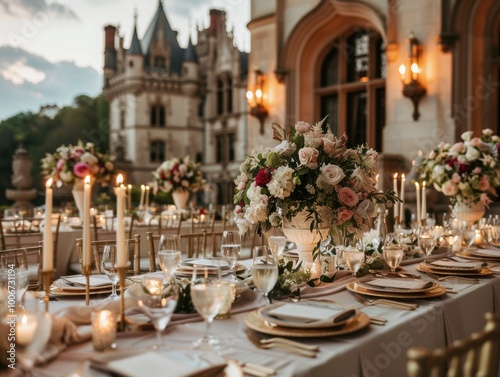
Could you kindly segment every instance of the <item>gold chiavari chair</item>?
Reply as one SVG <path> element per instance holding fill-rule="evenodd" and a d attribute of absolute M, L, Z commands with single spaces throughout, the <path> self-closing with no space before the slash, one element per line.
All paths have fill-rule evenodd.
<path fill-rule="evenodd" d="M 136 275 L 140 274 L 140 234 L 135 234 L 133 239 L 126 239 L 125 242 L 129 257 L 129 262 L 128 275 Z M 116 245 L 116 240 L 97 240 L 91 241 L 92 257 L 92 272 L 95 273 L 100 270 L 101 259 L 104 248 L 107 245 Z M 76 238 L 76 246 L 79 257 L 79 262 L 76 268 L 72 264 L 72 270 L 81 273 L 83 264 L 83 238 Z"/>
<path fill-rule="evenodd" d="M 407 353 L 408 358 L 407 367 L 407 373 L 409 377 L 494 377 L 499 376 L 500 350 L 500 316 L 495 316 L 491 313 L 485 313 L 486 324 L 483 330 L 464 339 L 453 342 L 450 346 L 443 348 L 432 350 L 414 347 L 409 349 Z"/>
<path fill-rule="evenodd" d="M 0 258 L 8 258 L 9 264 L 13 263 L 16 267 L 20 263 L 21 263 L 20 259 L 25 258 L 28 265 L 28 269 L 29 289 L 36 289 L 41 286 L 41 271 L 40 267 L 42 258 L 43 247 L 40 241 L 39 245 L 20 248 L 16 248 L 5 250 L 0 250 Z"/>

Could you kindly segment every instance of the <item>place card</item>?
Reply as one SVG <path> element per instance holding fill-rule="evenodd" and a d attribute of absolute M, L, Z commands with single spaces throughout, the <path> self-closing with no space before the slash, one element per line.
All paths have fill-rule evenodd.
<path fill-rule="evenodd" d="M 418 279 L 406 279 L 408 278 L 400 279 L 382 278 L 380 279 L 373 279 L 368 281 L 364 281 L 365 284 L 383 288 L 395 288 L 403 290 L 419 290 L 431 287 L 433 284 L 432 282 L 422 281 Z"/>

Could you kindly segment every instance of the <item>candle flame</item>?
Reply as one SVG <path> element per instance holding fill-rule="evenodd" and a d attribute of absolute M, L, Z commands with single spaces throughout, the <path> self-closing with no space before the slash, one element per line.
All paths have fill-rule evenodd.
<path fill-rule="evenodd" d="M 28 321 L 26 314 L 25 316 L 24 314 L 21 318 L 21 323 L 22 325 L 26 325 Z"/>
<path fill-rule="evenodd" d="M 147 186 L 145 187 L 148 192 L 150 190 L 150 186 L 149 185 L 145 185 Z"/>
<path fill-rule="evenodd" d="M 424 189 L 426 186 L 426 181 L 425 182 L 424 180 L 422 185 Z"/>
<path fill-rule="evenodd" d="M 128 189 L 132 189 L 132 185 L 130 184 L 128 184 Z"/>
<path fill-rule="evenodd" d="M 46 188 L 50 188 L 51 187 L 53 182 L 53 178 L 49 178 L 46 183 Z"/>
<path fill-rule="evenodd" d="M 394 179 L 397 179 L 398 175 L 397 171 L 394 175 Z"/>
<path fill-rule="evenodd" d="M 145 186 L 143 185 L 141 185 L 141 190 L 145 190 Z"/>
<path fill-rule="evenodd" d="M 123 176 L 121 173 L 117 175 L 117 177 L 116 182 L 119 187 L 123 182 L 124 178 L 123 180 Z"/>
<path fill-rule="evenodd" d="M 417 182 L 415 182 L 415 185 L 418 190 L 419 187 L 419 183 Z"/>
<path fill-rule="evenodd" d="M 85 185 L 86 184 L 90 184 L 90 175 L 87 175 L 84 180 Z"/>
<path fill-rule="evenodd" d="M 402 174 L 401 176 L 402 180 L 405 180 L 405 174 Z"/>

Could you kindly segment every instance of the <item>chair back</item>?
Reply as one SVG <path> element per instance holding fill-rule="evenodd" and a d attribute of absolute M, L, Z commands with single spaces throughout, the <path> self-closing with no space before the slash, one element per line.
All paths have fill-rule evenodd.
<path fill-rule="evenodd" d="M 29 275 L 29 284 L 28 289 L 38 289 L 41 285 L 41 268 L 40 268 L 42 257 L 42 245 L 35 245 L 37 246 L 32 246 L 20 248 L 16 248 L 5 250 L 0 250 L 0 258 L 9 258 L 9 264 L 13 264 L 17 267 L 23 257 L 27 260 Z"/>
<path fill-rule="evenodd" d="M 486 324 L 483 330 L 464 339 L 453 342 L 450 346 L 444 348 L 433 350 L 415 347 L 409 349 L 407 353 L 408 358 L 407 369 L 407 373 L 409 377 L 497 377 L 499 372 L 500 352 L 500 316 L 495 316 L 491 313 L 485 313 Z"/>
<path fill-rule="evenodd" d="M 129 257 L 129 261 L 128 274 L 136 275 L 140 274 L 140 234 L 135 234 L 133 239 L 126 239 L 125 242 Z M 97 240 L 91 241 L 92 259 L 92 271 L 93 273 L 101 271 L 101 263 L 103 251 L 105 246 L 108 245 L 116 246 L 116 240 Z M 79 257 L 79 262 L 81 269 L 83 266 L 83 238 L 76 238 L 76 246 Z"/>

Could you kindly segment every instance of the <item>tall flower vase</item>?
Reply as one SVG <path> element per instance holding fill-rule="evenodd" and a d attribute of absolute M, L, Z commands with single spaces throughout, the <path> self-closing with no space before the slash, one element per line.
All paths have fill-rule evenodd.
<path fill-rule="evenodd" d="M 72 193 L 75 203 L 79 213 L 79 217 L 83 222 L 83 211 L 84 191 L 83 186 L 73 186 Z"/>
<path fill-rule="evenodd" d="M 455 204 L 452 211 L 453 215 L 458 219 L 470 223 L 478 222 L 485 214 L 485 206 L 483 202 L 479 201 L 477 203 L 473 203 L 468 200 L 459 200 Z"/>
<path fill-rule="evenodd" d="M 177 190 L 172 192 L 172 197 L 175 205 L 179 210 L 183 210 L 187 209 L 188 202 L 189 200 L 190 192 L 185 190 Z"/>
<path fill-rule="evenodd" d="M 318 243 L 328 237 L 330 226 L 329 216 L 327 211 L 321 214 L 322 222 L 317 229 L 309 230 L 313 217 L 309 217 L 309 212 L 304 210 L 289 220 L 283 217 L 283 232 L 287 238 L 296 244 L 299 257 L 299 262 L 302 262 L 301 268 L 308 270 L 311 274 L 311 278 L 316 278 L 320 276 L 322 271 L 320 254 L 315 260 L 313 254 L 314 250 Z"/>

